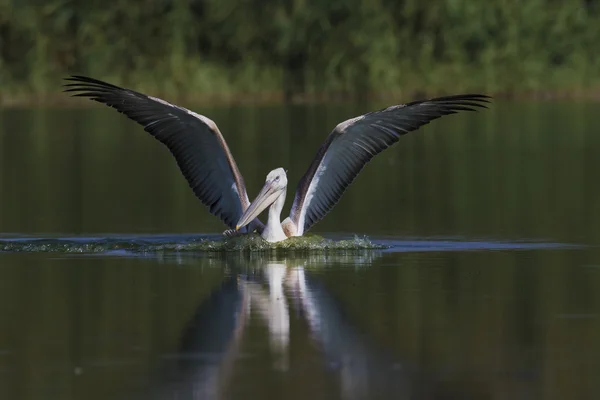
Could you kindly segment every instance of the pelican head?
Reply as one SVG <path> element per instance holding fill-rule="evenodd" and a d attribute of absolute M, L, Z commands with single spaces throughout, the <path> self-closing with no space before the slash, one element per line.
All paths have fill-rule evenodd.
<path fill-rule="evenodd" d="M 277 217 L 279 217 L 285 201 L 285 197 L 287 186 L 287 178 L 286 171 L 282 168 L 278 168 L 273 170 L 267 175 L 265 183 L 263 187 L 255 199 L 246 210 L 240 218 L 236 226 L 236 231 L 253 221 L 259 214 L 278 200 L 276 207 L 273 207 L 273 211 L 278 213 Z"/>

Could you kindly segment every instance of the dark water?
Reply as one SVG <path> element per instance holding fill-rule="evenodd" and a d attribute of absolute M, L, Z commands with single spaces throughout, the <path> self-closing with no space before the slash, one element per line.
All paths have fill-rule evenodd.
<path fill-rule="evenodd" d="M 600 130 L 597 123 L 597 103 L 499 103 L 488 111 L 435 120 L 418 134 L 407 136 L 368 165 L 334 209 L 313 231 L 331 238 L 366 235 L 375 242 L 392 245 L 387 251 L 299 255 L 112 252 L 107 254 L 0 253 L 0 399 L 331 399 L 600 399 L 600 233 Z M 44 237 L 159 238 L 165 235 L 218 234 L 225 228 L 195 199 L 168 152 L 134 123 L 113 111 L 99 106 L 89 109 L 0 110 L 0 231 L 4 239 L 19 236 Z M 194 108 L 215 120 L 227 139 L 253 198 L 271 168 L 287 167 L 290 182 L 298 182 L 318 147 L 335 123 L 384 104 L 350 106 Z M 288 211 L 294 188 L 288 188 Z"/>

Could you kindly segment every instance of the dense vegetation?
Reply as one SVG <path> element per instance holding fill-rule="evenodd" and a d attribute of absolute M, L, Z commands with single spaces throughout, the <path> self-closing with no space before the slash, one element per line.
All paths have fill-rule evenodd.
<path fill-rule="evenodd" d="M 0 0 L 0 100 L 43 99 L 55 94 L 63 76 L 72 73 L 85 74 L 159 94 L 198 99 L 212 97 L 228 99 L 291 96 L 301 94 L 312 96 L 361 94 L 396 95 L 402 92 L 436 92 L 482 90 L 498 94 L 563 93 L 579 95 L 600 90 L 600 0 L 508 0 L 486 1 L 460 0 L 242 0 L 115 0 L 109 3 L 99 0 Z"/>

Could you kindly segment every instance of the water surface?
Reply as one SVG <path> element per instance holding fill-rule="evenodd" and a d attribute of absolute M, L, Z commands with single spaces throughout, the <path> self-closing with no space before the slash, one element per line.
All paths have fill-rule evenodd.
<path fill-rule="evenodd" d="M 384 251 L 306 254 L 216 254 L 164 252 L 113 252 L 90 254 L 0 253 L 0 399 L 175 399 L 208 398 L 470 399 L 493 398 L 528 399 L 592 399 L 600 396 L 600 320 L 600 184 L 600 136 L 594 119 L 597 103 L 498 103 L 490 110 L 436 120 L 417 134 L 408 135 L 368 165 L 329 215 L 313 231 L 329 238 L 346 238 L 356 234 L 391 247 Z M 132 122 L 112 110 L 98 107 L 87 109 L 14 109 L 0 111 L 0 230 L 2 238 L 118 238 L 159 240 L 207 235 L 213 239 L 226 228 L 195 199 L 168 152 Z M 224 134 L 246 180 L 250 198 L 256 194 L 270 169 L 287 167 L 290 183 L 298 182 L 327 133 L 342 120 L 385 104 L 320 106 L 193 108 L 215 120 Z M 288 190 L 286 212 L 293 199 L 294 183 Z"/>

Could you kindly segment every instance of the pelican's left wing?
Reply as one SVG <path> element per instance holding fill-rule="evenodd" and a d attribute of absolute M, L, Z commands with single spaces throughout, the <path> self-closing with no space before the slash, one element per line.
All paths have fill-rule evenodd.
<path fill-rule="evenodd" d="M 464 94 L 411 102 L 407 104 L 393 106 L 356 117 L 338 124 L 321 147 L 312 163 L 298 185 L 291 212 L 290 217 L 295 226 L 296 235 L 301 235 L 328 213 L 339 200 L 344 192 L 365 165 L 376 155 L 398 141 L 400 136 L 417 129 L 433 120 L 443 116 L 461 111 L 475 111 L 475 107 L 485 107 L 489 97 L 481 94 Z"/>
<path fill-rule="evenodd" d="M 144 127 L 145 131 L 169 148 L 190 187 L 203 204 L 207 206 L 212 214 L 220 218 L 229 228 L 234 228 L 245 210 L 250 205 L 243 178 L 223 136 L 214 122 L 206 117 L 166 101 L 88 77 L 73 76 L 65 80 L 74 82 L 66 85 L 66 91 L 104 104 L 117 110 Z M 257 218 L 251 228 L 256 227 L 262 229 L 263 225 Z"/>

